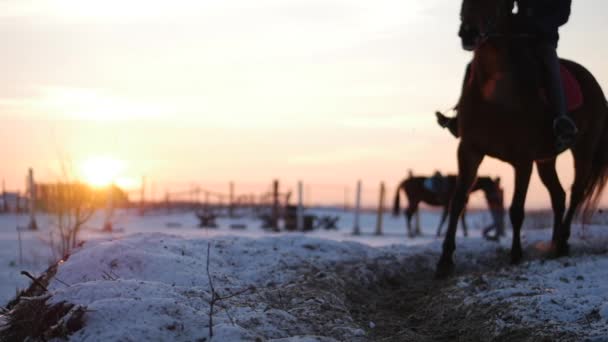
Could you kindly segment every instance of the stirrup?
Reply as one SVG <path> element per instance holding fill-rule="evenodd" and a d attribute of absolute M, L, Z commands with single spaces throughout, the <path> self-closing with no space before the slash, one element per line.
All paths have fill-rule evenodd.
<path fill-rule="evenodd" d="M 562 115 L 555 118 L 553 122 L 553 128 L 556 139 L 556 149 L 559 154 L 572 147 L 575 141 L 578 130 L 573 120 L 569 117 L 565 115 Z"/>
<path fill-rule="evenodd" d="M 561 136 L 565 135 L 574 136 L 577 134 L 578 130 L 575 123 L 569 116 L 565 115 L 560 115 L 555 118 L 553 122 L 553 128 L 556 136 Z"/>

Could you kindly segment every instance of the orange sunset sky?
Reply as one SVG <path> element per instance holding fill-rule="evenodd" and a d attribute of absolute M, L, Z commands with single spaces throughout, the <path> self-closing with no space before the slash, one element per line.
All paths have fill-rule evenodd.
<path fill-rule="evenodd" d="M 5 0 L 0 3 L 0 134 L 3 142 L 1 175 L 9 190 L 23 190 L 28 167 L 34 167 L 38 181 L 54 181 L 59 177 L 58 162 L 69 160 L 77 176 L 99 186 L 111 179 L 128 188 L 137 189 L 143 174 L 158 190 L 184 188 L 196 183 L 208 188 L 226 188 L 229 181 L 260 191 L 273 178 L 280 178 L 285 187 L 293 187 L 298 179 L 310 185 L 313 203 L 344 198 L 343 187 L 352 187 L 359 178 L 371 192 L 383 180 L 392 188 L 411 168 L 416 174 L 456 171 L 456 140 L 435 125 L 433 111 L 451 107 L 457 100 L 464 65 L 472 56 L 461 49 L 457 35 L 460 1 L 450 0 L 184 0 L 180 1 L 138 0 Z M 571 22 L 563 29 L 559 53 L 586 65 L 595 75 L 604 89 L 608 89 L 608 3 L 604 0 L 574 1 Z M 502 177 L 508 196 L 512 189 L 512 171 L 507 165 L 486 158 L 479 174 Z M 549 207 L 549 199 L 535 175 L 529 193 L 528 207 Z M 560 177 L 568 188 L 572 177 L 571 158 L 566 153 L 560 160 Z M 364 197 L 373 203 L 377 194 Z"/>

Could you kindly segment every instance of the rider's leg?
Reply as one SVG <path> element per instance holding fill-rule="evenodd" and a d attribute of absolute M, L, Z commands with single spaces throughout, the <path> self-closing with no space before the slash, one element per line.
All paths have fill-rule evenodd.
<path fill-rule="evenodd" d="M 451 118 L 444 116 L 441 112 L 436 112 L 437 120 L 438 123 L 441 127 L 446 128 L 456 137 L 459 137 L 458 130 L 458 116 Z M 466 68 L 461 93 L 461 97 L 464 90 L 468 83 L 471 71 L 471 64 L 469 63 Z M 460 101 L 459 99 L 459 103 L 455 108 L 457 114 L 459 107 Z"/>
<path fill-rule="evenodd" d="M 551 44 L 541 42 L 538 46 L 538 53 L 544 67 L 546 80 L 545 85 L 547 89 L 547 94 L 551 109 L 555 116 L 553 124 L 554 133 L 556 137 L 556 149 L 560 152 L 570 148 L 574 141 L 577 130 L 575 124 L 572 119 L 568 116 L 566 100 L 561 77 L 560 63 L 557 54 L 555 46 Z"/>

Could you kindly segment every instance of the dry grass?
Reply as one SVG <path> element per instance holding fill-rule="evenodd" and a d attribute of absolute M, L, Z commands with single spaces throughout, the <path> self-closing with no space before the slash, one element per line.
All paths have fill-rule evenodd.
<path fill-rule="evenodd" d="M 3 323 L 0 327 L 0 341 L 23 341 L 27 339 L 35 341 L 44 341 L 54 338 L 65 338 L 83 327 L 86 308 L 84 307 L 64 302 L 49 304 L 50 294 L 48 294 L 46 288 L 56 273 L 58 264 L 55 264 L 33 281 L 29 288 L 18 294 L 16 298 L 7 305 Z"/>
<path fill-rule="evenodd" d="M 52 304 L 48 303 L 50 295 L 37 297 L 22 297 L 18 303 L 11 309 L 7 315 L 8 319 L 5 325 L 0 331 L 0 341 L 23 341 L 27 339 L 40 340 L 44 341 L 54 338 L 66 338 L 72 333 L 81 329 L 84 324 L 83 316 L 86 311 L 84 307 L 79 306 L 63 302 Z"/>

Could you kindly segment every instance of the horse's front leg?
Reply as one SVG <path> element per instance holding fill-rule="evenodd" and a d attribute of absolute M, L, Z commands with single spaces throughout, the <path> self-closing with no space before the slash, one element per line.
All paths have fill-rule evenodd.
<path fill-rule="evenodd" d="M 513 229 L 513 236 L 511 254 L 511 264 L 517 264 L 521 261 L 523 254 L 521 244 L 521 229 L 524 218 L 524 210 L 526 197 L 532 170 L 532 162 L 519 164 L 514 166 L 515 170 L 515 187 L 510 212 L 510 217 Z"/>
<path fill-rule="evenodd" d="M 452 273 L 454 268 L 452 257 L 455 247 L 455 237 L 459 218 L 466 204 L 467 198 L 476 178 L 479 166 L 483 159 L 483 154 L 479 153 L 461 142 L 458 149 L 458 159 L 459 173 L 455 191 L 450 204 L 450 208 L 448 229 L 444 240 L 442 254 L 438 263 L 435 277 L 442 278 L 446 277 Z"/>

